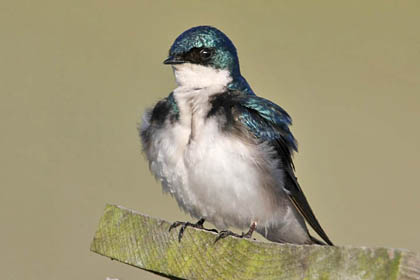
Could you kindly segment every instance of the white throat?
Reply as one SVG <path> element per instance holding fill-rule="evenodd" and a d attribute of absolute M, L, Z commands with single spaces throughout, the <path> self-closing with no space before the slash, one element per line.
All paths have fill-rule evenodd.
<path fill-rule="evenodd" d="M 201 89 L 210 87 L 215 88 L 225 88 L 233 80 L 228 70 L 215 69 L 209 66 L 206 66 L 188 63 L 183 64 L 175 65 L 173 66 L 176 82 L 179 87 L 193 89 Z"/>

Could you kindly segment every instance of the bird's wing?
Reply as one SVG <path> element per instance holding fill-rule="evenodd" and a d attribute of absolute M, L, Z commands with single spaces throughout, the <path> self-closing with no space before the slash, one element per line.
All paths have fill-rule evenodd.
<path fill-rule="evenodd" d="M 294 174 L 294 167 L 292 159 L 293 152 L 297 150 L 297 143 L 289 128 L 292 123 L 290 116 L 281 107 L 266 99 L 253 95 L 247 95 L 239 94 L 236 101 L 242 106 L 239 106 L 239 119 L 259 140 L 267 142 L 274 147 L 285 171 L 285 183 L 284 188 L 290 199 L 306 220 L 322 239 L 329 245 L 333 245 L 316 218 L 301 188 L 300 187 Z"/>

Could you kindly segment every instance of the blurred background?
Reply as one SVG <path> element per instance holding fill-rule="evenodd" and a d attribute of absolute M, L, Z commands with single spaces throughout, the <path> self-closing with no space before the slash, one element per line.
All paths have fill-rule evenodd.
<path fill-rule="evenodd" d="M 141 149 L 136 127 L 144 110 L 169 93 L 175 85 L 171 69 L 162 63 L 173 40 L 183 31 L 193 26 L 206 24 L 218 27 L 230 37 L 238 49 L 242 72 L 257 94 L 280 104 L 294 119 L 293 131 L 299 142 L 300 151 L 295 157 L 297 173 L 302 186 L 319 220 L 333 241 L 339 245 L 399 247 L 420 251 L 420 188 L 417 177 L 420 165 L 420 1 L 194 1 L 23 1 L 2 0 L 0 4 L 0 123 L 1 243 L 0 265 L 3 279 L 104 279 L 108 277 L 123 279 L 159 279 L 153 275 L 89 252 L 89 246 L 106 203 L 122 205 L 170 221 L 191 219 L 178 209 L 175 201 L 163 193 L 151 175 Z"/>

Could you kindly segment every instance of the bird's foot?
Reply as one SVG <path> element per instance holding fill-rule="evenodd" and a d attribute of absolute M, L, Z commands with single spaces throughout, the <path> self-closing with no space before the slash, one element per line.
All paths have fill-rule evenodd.
<path fill-rule="evenodd" d="M 221 239 L 223 239 L 227 237 L 228 236 L 233 236 L 239 238 L 245 238 L 249 239 L 253 236 L 252 235 L 256 228 L 256 224 L 257 223 L 253 222 L 250 227 L 247 233 L 242 232 L 241 234 L 237 234 L 229 230 L 226 230 L 220 231 L 214 242 L 215 243 Z"/>
<path fill-rule="evenodd" d="M 194 223 L 187 222 L 183 222 L 177 221 L 172 224 L 169 228 L 169 232 L 173 229 L 179 227 L 177 226 L 181 226 L 181 227 L 178 234 L 178 241 L 180 242 L 183 236 L 184 232 L 187 227 L 191 227 L 208 231 L 217 233 L 219 232 L 215 229 L 208 229 L 203 226 L 205 219 L 203 218 L 201 218 L 198 222 Z"/>

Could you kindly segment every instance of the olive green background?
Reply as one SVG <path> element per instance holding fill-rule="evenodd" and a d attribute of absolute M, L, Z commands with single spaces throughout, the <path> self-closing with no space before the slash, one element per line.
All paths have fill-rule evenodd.
<path fill-rule="evenodd" d="M 136 127 L 144 109 L 169 93 L 175 86 L 171 69 L 162 63 L 173 40 L 184 30 L 196 25 L 211 24 L 223 30 L 238 47 L 242 72 L 257 94 L 277 102 L 290 113 L 294 120 L 293 132 L 299 141 L 300 151 L 295 160 L 299 180 L 320 222 L 335 243 L 341 245 L 401 247 L 420 251 L 420 190 L 418 180 L 420 161 L 420 1 L 124 1 L 17 1 L 1 0 L 0 5 L 0 156 L 1 195 L 0 266 L 3 279 L 104 279 L 108 276 L 123 279 L 157 279 L 156 276 L 91 253 L 88 247 L 106 203 L 115 203 L 172 221 L 190 219 L 178 209 L 174 200 L 164 194 L 151 175 L 141 150 Z"/>

